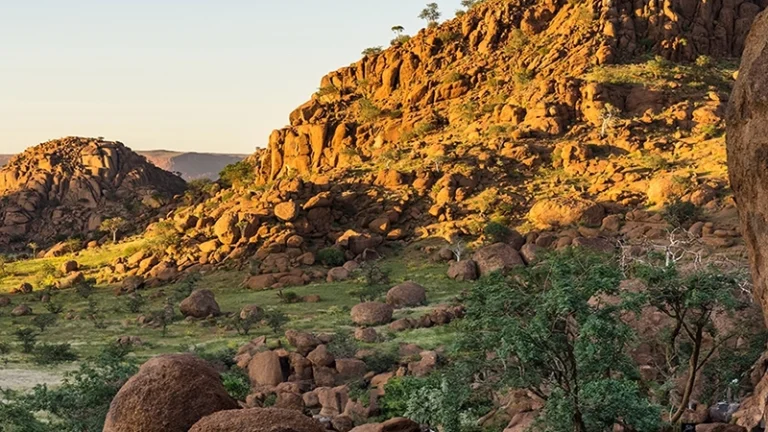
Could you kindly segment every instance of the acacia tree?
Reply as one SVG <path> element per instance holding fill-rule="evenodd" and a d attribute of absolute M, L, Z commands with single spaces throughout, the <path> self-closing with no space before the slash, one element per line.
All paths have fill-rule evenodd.
<path fill-rule="evenodd" d="M 394 25 L 391 29 L 395 35 L 396 39 L 397 38 L 401 37 L 405 29 L 403 26 L 397 25 L 395 27 Z"/>
<path fill-rule="evenodd" d="M 118 217 L 114 218 L 106 219 L 101 223 L 100 228 L 103 231 L 111 232 L 113 243 L 117 243 L 117 235 L 127 224 L 124 218 Z"/>
<path fill-rule="evenodd" d="M 610 257 L 588 253 L 582 250 L 567 250 L 545 257 L 536 265 L 521 270 L 513 277 L 508 279 L 499 274 L 487 279 L 473 289 L 467 301 L 467 311 L 460 345 L 469 361 L 480 362 L 479 368 L 487 375 L 500 377 L 498 387 L 526 388 L 544 400 L 545 404 L 538 429 L 545 431 L 574 432 L 609 430 L 616 424 L 637 432 L 659 430 L 660 409 L 650 403 L 640 390 L 638 370 L 626 352 L 634 333 L 621 319 L 622 314 L 638 305 L 617 300 L 622 273 L 615 260 Z"/>
<path fill-rule="evenodd" d="M 651 306 L 672 319 L 672 324 L 665 342 L 666 374 L 673 377 L 683 373 L 686 377 L 684 391 L 670 419 L 672 423 L 677 423 L 685 412 L 690 401 L 699 373 L 725 343 L 744 332 L 744 326 L 735 326 L 735 330 L 721 333 L 714 324 L 714 316 L 719 313 L 730 313 L 747 305 L 748 300 L 739 298 L 740 275 L 713 267 L 699 269 L 689 274 L 681 274 L 675 261 L 659 257 L 659 263 L 652 261 L 637 265 L 633 273 L 647 285 L 646 295 Z"/>
<path fill-rule="evenodd" d="M 428 26 L 432 27 L 436 25 L 441 16 L 438 4 L 433 2 L 426 5 L 419 15 L 420 19 L 427 21 Z"/>

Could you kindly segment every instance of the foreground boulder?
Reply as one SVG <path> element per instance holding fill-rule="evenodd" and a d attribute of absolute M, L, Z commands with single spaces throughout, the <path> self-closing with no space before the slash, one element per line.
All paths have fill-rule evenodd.
<path fill-rule="evenodd" d="M 404 418 L 394 418 L 382 423 L 374 423 L 362 425 L 354 428 L 351 432 L 420 432 L 421 428 L 419 424 L 411 420 Z"/>
<path fill-rule="evenodd" d="M 351 311 L 351 318 L 355 324 L 363 326 L 376 326 L 386 324 L 391 321 L 393 313 L 393 309 L 390 305 L 378 302 L 366 302 L 354 306 Z"/>
<path fill-rule="evenodd" d="M 531 209 L 529 213 L 529 218 L 537 228 L 543 229 L 547 229 L 555 227 L 564 227 L 577 224 L 582 224 L 593 227 L 600 225 L 605 215 L 605 211 L 602 206 L 591 201 L 575 198 L 556 198 L 537 202 Z"/>
<path fill-rule="evenodd" d="M 258 408 L 230 411 L 222 411 L 203 418 L 192 427 L 188 432 L 234 432 L 238 431 L 259 432 L 286 431 L 303 432 L 325 432 L 325 428 L 317 421 L 304 415 L 300 411 L 271 408 Z"/>
<path fill-rule="evenodd" d="M 239 405 L 227 393 L 221 382 L 220 376 L 207 362 L 190 354 L 157 356 L 142 365 L 138 373 L 128 380 L 112 401 L 105 423 L 103 432 L 186 432 L 200 419 L 218 411 L 236 409 Z"/>
<path fill-rule="evenodd" d="M 768 82 L 765 78 L 768 73 L 768 55 L 764 52 L 768 46 L 768 14 L 762 14 L 755 21 L 746 43 L 737 82 L 732 93 L 727 115 L 727 149 L 729 173 L 731 184 L 739 210 L 742 234 L 749 253 L 754 281 L 754 295 L 760 302 L 768 322 L 768 270 L 764 258 L 768 253 L 768 232 L 765 227 L 768 216 L 768 171 L 766 165 L 768 158 L 768 89 Z"/>
<path fill-rule="evenodd" d="M 180 303 L 179 308 L 184 317 L 205 318 L 212 315 L 215 316 L 220 315 L 220 309 L 213 293 L 209 290 L 204 289 L 195 291 Z"/>
<path fill-rule="evenodd" d="M 423 305 L 427 303 L 426 294 L 426 289 L 422 286 L 412 281 L 408 281 L 391 288 L 388 292 L 386 298 L 387 303 L 395 308 L 413 307 Z"/>

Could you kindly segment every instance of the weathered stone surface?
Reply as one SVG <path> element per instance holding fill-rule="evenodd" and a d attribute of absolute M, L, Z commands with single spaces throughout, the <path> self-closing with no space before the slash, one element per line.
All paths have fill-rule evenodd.
<path fill-rule="evenodd" d="M 266 351 L 257 353 L 253 356 L 248 365 L 248 373 L 253 386 L 275 386 L 285 381 L 285 377 L 283 373 L 280 357 L 274 351 Z"/>
<path fill-rule="evenodd" d="M 218 304 L 212 291 L 204 289 L 194 291 L 191 295 L 182 301 L 179 305 L 179 309 L 182 314 L 187 317 L 204 318 L 212 315 L 215 316 L 220 315 L 221 312 Z"/>
<path fill-rule="evenodd" d="M 423 286 L 411 281 L 407 281 L 395 286 L 389 290 L 386 296 L 387 303 L 395 308 L 411 307 L 423 305 L 427 303 L 426 290 Z"/>
<path fill-rule="evenodd" d="M 238 431 L 261 432 L 289 431 L 294 432 L 325 432 L 325 428 L 317 421 L 306 416 L 299 411 L 274 408 L 254 408 L 250 409 L 227 411 L 222 411 L 203 418 L 192 427 L 188 432 L 234 432 Z"/>
<path fill-rule="evenodd" d="M 524 262 L 519 253 L 511 245 L 503 243 L 496 244 L 484 247 L 476 251 L 473 256 L 473 259 L 476 263 L 481 277 L 497 271 L 507 271 L 519 266 L 523 266 Z"/>
<path fill-rule="evenodd" d="M 105 423 L 103 432 L 187 432 L 199 419 L 218 411 L 235 409 L 239 406 L 227 393 L 223 386 L 219 375 L 207 362 L 189 354 L 157 356 L 142 365 L 138 373 L 128 380 L 112 401 Z"/>
<path fill-rule="evenodd" d="M 393 313 L 393 307 L 387 304 L 376 302 L 366 302 L 354 306 L 351 311 L 351 318 L 356 324 L 366 326 L 376 326 L 386 324 L 391 321 Z"/>

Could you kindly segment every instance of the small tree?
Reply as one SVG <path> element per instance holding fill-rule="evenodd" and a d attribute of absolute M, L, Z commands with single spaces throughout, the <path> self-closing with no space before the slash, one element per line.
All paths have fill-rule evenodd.
<path fill-rule="evenodd" d="M 451 244 L 450 249 L 457 262 L 460 262 L 464 253 L 466 250 L 466 246 L 463 241 L 463 240 L 459 239 Z"/>
<path fill-rule="evenodd" d="M 83 281 L 76 284 L 75 289 L 79 296 L 85 299 L 89 298 L 94 292 L 94 283 L 92 279 L 88 279 Z"/>
<path fill-rule="evenodd" d="M 38 333 L 34 329 L 25 327 L 26 328 L 20 328 L 14 331 L 14 335 L 19 342 L 21 343 L 22 347 L 22 352 L 26 354 L 32 353 L 34 349 L 37 342 Z"/>
<path fill-rule="evenodd" d="M 389 272 L 372 262 L 365 262 L 358 270 L 361 275 L 361 280 L 359 284 L 348 292 L 352 296 L 358 298 L 360 302 L 374 301 L 380 297 L 389 287 Z"/>
<path fill-rule="evenodd" d="M 667 260 L 660 257 L 658 261 L 654 260 L 647 264 L 641 264 L 636 267 L 634 272 L 647 286 L 647 299 L 653 307 L 672 319 L 672 325 L 665 342 L 666 365 L 664 367 L 668 375 L 675 375 L 683 362 L 687 362 L 686 384 L 676 410 L 670 419 L 672 423 L 678 422 L 688 407 L 697 379 L 702 369 L 713 357 L 724 343 L 741 334 L 739 330 L 722 333 L 717 330 L 713 317 L 719 313 L 730 313 L 747 305 L 746 299 L 741 299 L 736 295 L 740 286 L 740 276 L 714 267 L 703 268 L 686 275 L 680 273 L 675 260 Z M 734 326 L 740 330 L 744 326 Z"/>
<path fill-rule="evenodd" d="M 137 291 L 126 297 L 125 306 L 126 310 L 131 313 L 137 313 L 141 312 L 142 308 L 146 303 L 146 301 Z"/>
<path fill-rule="evenodd" d="M 243 219 L 237 222 L 236 227 L 240 230 L 240 235 L 241 239 L 247 238 L 246 237 L 246 231 L 249 225 L 248 221 Z"/>
<path fill-rule="evenodd" d="M 609 130 L 613 128 L 618 120 L 620 116 L 621 112 L 618 108 L 610 104 L 606 104 L 604 108 L 602 109 L 600 114 L 601 118 L 601 127 L 600 136 L 604 139 L 607 135 Z"/>
<path fill-rule="evenodd" d="M 426 5 L 417 18 L 427 21 L 428 26 L 432 27 L 437 25 L 438 20 L 440 19 L 441 15 L 438 4 L 433 2 Z"/>
<path fill-rule="evenodd" d="M 39 248 L 39 246 L 38 244 L 34 242 L 30 242 L 27 246 L 32 252 L 33 258 L 36 258 L 37 256 L 37 252 Z"/>
<path fill-rule="evenodd" d="M 528 389 L 546 402 L 538 428 L 545 431 L 569 431 L 576 432 L 611 430 L 616 423 L 628 430 L 648 432 L 659 430 L 660 410 L 649 402 L 639 389 L 639 372 L 627 352 L 634 333 L 623 321 L 622 315 L 637 306 L 618 299 L 622 273 L 614 258 L 571 248 L 543 258 L 538 265 L 520 269 L 518 274 L 508 279 L 496 274 L 473 289 L 468 299 L 461 347 L 471 361 L 479 362 L 484 373 L 502 377 L 498 385 Z M 599 301 L 604 298 L 615 298 L 617 301 Z"/>
<path fill-rule="evenodd" d="M 396 38 L 400 38 L 402 35 L 405 29 L 403 26 L 398 25 L 391 27 L 392 32 L 394 33 Z"/>
<path fill-rule="evenodd" d="M 127 226 L 126 220 L 120 217 L 113 218 L 107 219 L 101 223 L 100 228 L 103 231 L 109 232 L 112 236 L 113 243 L 117 243 L 117 237 L 119 232 Z"/>
<path fill-rule="evenodd" d="M 52 313 L 44 314 L 36 316 L 32 321 L 32 324 L 39 328 L 41 333 L 44 333 L 47 327 L 52 326 L 56 323 L 57 319 L 56 315 Z"/>
<path fill-rule="evenodd" d="M 274 310 L 266 312 L 266 323 L 273 331 L 276 334 L 280 333 L 284 325 L 290 321 L 290 320 L 286 314 L 279 310 Z"/>

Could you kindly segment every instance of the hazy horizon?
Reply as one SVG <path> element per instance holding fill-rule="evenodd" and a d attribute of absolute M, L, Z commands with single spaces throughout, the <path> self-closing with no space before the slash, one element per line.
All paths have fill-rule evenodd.
<path fill-rule="evenodd" d="M 66 136 L 99 136 L 122 142 L 135 150 L 165 150 L 246 154 L 266 144 L 270 131 L 287 125 L 289 112 L 310 98 L 324 74 L 359 60 L 362 49 L 372 46 L 387 46 L 392 37 L 391 26 L 404 25 L 407 34 L 414 34 L 425 24 L 416 17 L 427 1 L 397 0 L 385 3 L 368 0 L 338 0 L 331 2 L 292 0 L 259 5 L 252 2 L 227 0 L 223 1 L 137 0 L 126 5 L 84 0 L 65 2 L 45 1 L 5 4 L 0 19 L 0 37 L 4 42 L 0 86 L 0 153 L 16 153 L 45 141 Z M 460 0 L 440 2 L 443 19 L 452 18 Z"/>

